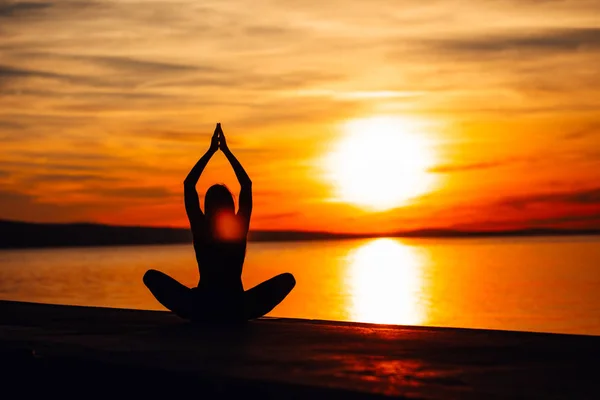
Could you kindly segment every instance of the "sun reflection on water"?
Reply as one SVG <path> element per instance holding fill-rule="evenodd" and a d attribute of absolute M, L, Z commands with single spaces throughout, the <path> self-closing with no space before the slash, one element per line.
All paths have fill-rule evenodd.
<path fill-rule="evenodd" d="M 348 288 L 351 297 L 350 312 L 352 320 L 376 323 L 414 325 L 424 324 L 426 307 L 423 303 L 423 265 L 424 261 L 416 249 L 393 239 L 386 238 L 373 240 L 351 252 L 348 256 L 349 265 L 347 278 Z"/>

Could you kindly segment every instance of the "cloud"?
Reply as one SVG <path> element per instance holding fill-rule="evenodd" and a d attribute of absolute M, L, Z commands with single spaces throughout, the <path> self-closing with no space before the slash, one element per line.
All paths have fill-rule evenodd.
<path fill-rule="evenodd" d="M 484 162 L 465 164 L 458 164 L 440 165 L 429 169 L 429 172 L 434 173 L 446 173 L 463 172 L 479 170 L 483 170 L 495 168 L 500 167 L 514 163 L 514 160 L 503 160 L 501 161 L 494 161 Z"/>
<path fill-rule="evenodd" d="M 4 79 L 17 78 L 35 77 L 50 78 L 63 78 L 64 75 L 40 71 L 31 70 L 13 67 L 5 65 L 0 65 L 0 80 Z"/>
<path fill-rule="evenodd" d="M 258 126 L 267 127 L 274 125 L 301 124 L 304 122 L 327 121 L 332 121 L 348 119 L 361 114 L 367 107 L 362 102 L 355 100 L 342 100 L 331 98 L 294 97 L 290 98 L 285 97 L 280 99 L 266 100 L 251 104 L 248 111 L 243 113 L 238 114 L 237 118 L 231 121 L 238 126 L 243 126 L 254 127 Z"/>
<path fill-rule="evenodd" d="M 191 71 L 220 72 L 220 69 L 213 67 L 189 65 L 163 62 L 137 59 L 130 57 L 106 56 L 72 56 L 70 57 L 76 60 L 84 60 L 93 63 L 105 65 L 116 70 L 125 70 L 140 73 L 161 73 L 178 72 Z"/>
<path fill-rule="evenodd" d="M 546 26 L 512 26 L 507 27 L 471 30 L 466 33 L 451 31 L 442 40 L 429 35 L 411 37 L 388 52 L 388 63 L 405 63 L 406 89 L 413 89 L 448 97 L 448 108 L 457 111 L 479 110 L 489 113 L 509 112 L 514 113 L 541 113 L 591 111 L 599 107 L 595 71 L 592 66 L 600 63 L 600 27 L 586 27 L 554 28 Z"/>
<path fill-rule="evenodd" d="M 7 2 L 0 5 L 0 18 L 17 18 L 21 16 L 40 11 L 45 10 L 52 7 L 54 5 L 52 3 L 44 2 Z"/>
<path fill-rule="evenodd" d="M 279 37 L 286 36 L 292 33 L 295 33 L 295 31 L 289 28 L 282 26 L 268 26 L 252 25 L 244 28 L 244 32 L 249 35 L 261 37 L 266 39 L 270 37 L 275 36 Z"/>
<path fill-rule="evenodd" d="M 127 179 L 127 176 L 119 176 L 117 171 L 135 171 L 134 163 L 124 158 L 101 152 L 96 153 L 89 149 L 83 149 L 79 152 L 58 151 L 50 152 L 39 152 L 29 149 L 23 149 L 7 158 L 0 160 L 0 172 L 12 175 L 14 191 L 23 188 L 30 190 L 41 190 L 46 194 L 65 191 L 77 192 L 87 188 L 91 191 L 95 191 L 99 187 L 109 187 Z"/>
<path fill-rule="evenodd" d="M 53 150 L 52 155 L 52 160 L 56 162 L 56 165 L 71 165 L 79 167 L 86 164 L 84 162 L 96 162 L 100 164 L 107 164 L 119 160 L 123 160 L 123 157 L 118 156 L 105 152 L 95 152 L 93 148 L 79 149 L 75 148 L 70 151 L 66 149 Z M 21 150 L 18 155 L 14 155 L 22 160 L 43 160 L 46 166 L 48 166 L 48 155 L 46 151 L 33 148 L 29 149 Z M 89 144 L 93 146 L 93 142 Z"/>
<path fill-rule="evenodd" d="M 177 142 L 186 144 L 197 143 L 199 139 L 199 135 L 197 131 L 180 131 L 173 129 L 154 129 L 150 128 L 148 129 L 140 130 L 131 132 L 131 136 L 138 137 L 142 137 L 146 139 L 160 140 L 163 141 Z"/>
<path fill-rule="evenodd" d="M 46 147 L 45 152 L 41 155 L 49 159 L 54 155 L 54 151 L 50 150 L 49 147 L 55 147 L 52 143 L 44 142 L 46 140 L 52 141 L 57 138 L 63 139 L 67 136 L 64 132 L 70 129 L 82 129 L 91 124 L 97 123 L 98 116 L 92 115 L 57 114 L 51 114 L 51 110 L 46 109 L 41 111 L 34 108 L 30 109 L 25 108 L 26 104 L 16 114 L 9 111 L 3 114 L 0 106 L 0 120 L 4 128 L 0 130 L 0 138 L 6 151 L 13 153 L 0 158 L 3 161 L 14 158 L 37 148 Z M 4 99 L 0 96 L 0 102 Z M 44 143 L 44 146 L 40 146 L 40 143 Z"/>
<path fill-rule="evenodd" d="M 36 173 L 35 175 L 28 178 L 23 182 L 27 184 L 48 183 L 54 184 L 59 183 L 96 182 L 117 182 L 122 179 L 107 176 L 99 174 L 79 173 L 59 174 L 61 173 Z M 82 169 L 78 166 L 71 169 L 79 171 Z M 2 173 L 1 169 L 0 173 Z"/>
<path fill-rule="evenodd" d="M 533 205 L 543 204 L 552 205 L 564 205 L 587 206 L 593 206 L 600 205 L 600 188 L 591 188 L 574 191 L 542 193 L 530 195 L 510 197 L 504 199 L 500 201 L 500 205 L 509 207 L 515 209 L 525 209 Z"/>
<path fill-rule="evenodd" d="M 193 71 L 214 72 L 219 72 L 223 69 L 212 66 L 203 66 L 187 64 L 182 64 L 137 58 L 126 56 L 94 55 L 83 55 L 59 53 L 41 52 L 15 52 L 14 56 L 31 60 L 46 60 L 55 61 L 59 60 L 80 62 L 104 66 L 113 70 L 140 73 L 145 74 Z"/>
<path fill-rule="evenodd" d="M 297 217 L 302 215 L 302 213 L 300 212 L 280 212 L 282 213 L 263 214 L 259 214 L 254 217 L 254 218 L 257 222 L 274 221 L 284 220 Z"/>
<path fill-rule="evenodd" d="M 170 96 L 163 91 L 169 86 L 184 89 L 189 81 L 196 81 L 194 86 L 212 86 L 235 85 L 236 81 L 227 77 L 236 74 L 226 68 L 189 63 L 180 63 L 136 57 L 104 55 L 74 55 L 61 53 L 22 51 L 16 50 L 8 53 L 12 56 L 0 66 L 0 86 L 5 88 L 3 95 L 16 94 L 20 96 L 27 95 L 31 97 L 52 97 L 56 100 L 68 101 L 84 95 L 89 98 L 101 99 L 110 95 L 114 98 L 129 99 L 156 99 Z M 187 97 L 180 91 L 176 97 Z M 250 78 L 243 82 L 254 82 Z M 152 89 L 163 89 L 162 93 Z M 35 64 L 36 68 L 28 67 Z M 105 92 L 110 88 L 110 93 Z"/>
<path fill-rule="evenodd" d="M 102 101 L 106 103 L 111 101 L 120 100 L 129 100 L 133 101 L 146 100 L 158 100 L 165 101 L 178 97 L 169 93 L 135 91 L 117 90 L 104 90 L 95 92 L 90 90 L 74 91 L 70 91 L 67 96 L 59 91 L 46 90 L 14 89 L 0 92 L 0 98 L 15 97 L 33 99 L 52 99 L 62 94 L 72 100 L 95 100 Z M 0 122 L 1 127 L 2 121 Z"/>
<path fill-rule="evenodd" d="M 3 87 L 14 87 L 17 81 L 34 78 L 41 79 L 58 81 L 58 82 L 99 87 L 114 86 L 114 81 L 109 78 L 98 78 L 87 76 L 58 73 L 14 67 L 5 65 L 0 65 L 0 90 Z"/>
<path fill-rule="evenodd" d="M 564 225 L 573 228 L 596 229 L 600 229 L 600 212 L 574 215 L 571 214 L 567 215 L 561 215 L 553 217 L 530 219 L 526 221 L 532 226 L 536 226 L 551 225 L 549 226 Z"/>
<path fill-rule="evenodd" d="M 425 44 L 438 51 L 450 53 L 454 55 L 466 55 L 478 57 L 490 53 L 512 51 L 519 52 L 518 55 L 523 56 L 523 52 L 547 53 L 582 51 L 600 51 L 600 28 L 590 27 L 588 28 L 572 28 L 539 30 L 532 32 L 524 32 L 497 34 L 485 34 L 474 37 L 424 41 Z"/>
<path fill-rule="evenodd" d="M 128 186 L 124 187 L 104 188 L 98 189 L 98 196 L 105 196 L 123 198 L 129 199 L 133 198 L 142 199 L 161 199 L 166 201 L 169 198 L 182 196 L 178 193 L 173 193 L 166 188 L 161 186 L 145 187 Z"/>
<path fill-rule="evenodd" d="M 0 129 L 5 130 L 19 130 L 23 128 L 24 124 L 18 122 L 5 120 L 0 120 Z"/>
<path fill-rule="evenodd" d="M 94 204 L 90 203 L 83 205 L 74 206 L 70 204 L 51 203 L 39 201 L 35 196 L 17 192 L 11 191 L 0 190 L 0 219 L 6 219 L 39 222 L 46 222 L 87 220 L 90 217 L 88 213 L 90 209 L 99 209 L 103 208 L 103 204 Z"/>
<path fill-rule="evenodd" d="M 565 134 L 562 138 L 569 140 L 577 140 L 581 139 L 586 138 L 593 135 L 600 135 L 600 123 L 593 123 L 595 124 L 590 124 L 584 127 Z"/>

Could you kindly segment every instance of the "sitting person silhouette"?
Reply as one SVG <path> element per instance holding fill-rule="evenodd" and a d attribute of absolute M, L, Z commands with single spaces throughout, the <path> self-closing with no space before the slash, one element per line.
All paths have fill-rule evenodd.
<path fill-rule="evenodd" d="M 147 271 L 143 278 L 144 283 L 160 303 L 180 317 L 194 321 L 209 322 L 239 322 L 264 316 L 276 306 L 288 295 L 295 285 L 295 279 L 291 274 L 285 273 L 272 278 L 251 289 L 244 291 L 241 278 L 252 209 L 252 182 L 239 162 L 229 149 L 219 122 L 212 137 L 210 147 L 191 170 L 184 182 L 184 192 L 185 206 L 193 237 L 193 243 L 200 275 L 200 279 L 197 288 L 189 288 L 162 272 L 154 270 Z M 238 212 L 236 214 L 233 196 L 224 185 L 216 184 L 209 188 L 205 195 L 204 214 L 200 208 L 196 185 L 209 160 L 220 148 L 233 168 L 241 187 Z"/>

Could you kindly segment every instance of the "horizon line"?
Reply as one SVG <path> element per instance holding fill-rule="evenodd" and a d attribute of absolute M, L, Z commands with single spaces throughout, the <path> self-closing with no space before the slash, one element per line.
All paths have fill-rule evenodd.
<path fill-rule="evenodd" d="M 383 232 L 347 232 L 316 230 L 278 229 L 251 229 L 248 234 L 292 234 L 339 238 L 373 238 L 396 237 L 441 237 L 486 236 L 529 236 L 552 235 L 600 235 L 600 228 L 593 228 L 581 229 L 548 227 L 533 226 L 525 228 L 511 229 L 468 229 L 457 227 L 435 227 Z M 45 226 L 91 226 L 106 227 L 118 229 L 136 229 L 159 230 L 189 231 L 189 228 L 176 226 L 119 225 L 94 222 L 35 222 L 5 219 L 0 219 L 0 223 Z"/>

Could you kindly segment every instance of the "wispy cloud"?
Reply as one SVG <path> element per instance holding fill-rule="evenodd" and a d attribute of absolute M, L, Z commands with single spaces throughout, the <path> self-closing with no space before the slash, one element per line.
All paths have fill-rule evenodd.
<path fill-rule="evenodd" d="M 577 140 L 586 138 L 590 136 L 596 136 L 600 135 L 600 123 L 591 123 L 582 128 L 566 133 L 563 137 L 569 140 Z"/>
<path fill-rule="evenodd" d="M 505 198 L 500 204 L 513 208 L 522 209 L 535 205 L 543 204 L 544 205 L 600 205 L 600 188 L 592 188 L 565 192 L 551 192 Z"/>
<path fill-rule="evenodd" d="M 532 226 L 565 226 L 569 228 L 596 229 L 600 229 L 600 212 L 593 213 L 590 213 L 578 215 L 564 215 L 560 216 L 536 219 L 529 220 L 528 223 Z"/>
<path fill-rule="evenodd" d="M 42 11 L 51 7 L 52 7 L 52 3 L 48 2 L 11 2 L 9 1 L 0 5 L 0 18 L 17 18 L 21 16 L 40 11 Z"/>
<path fill-rule="evenodd" d="M 25 69 L 15 68 L 8 66 L 4 66 L 0 65 L 0 79 L 21 78 L 33 77 L 52 78 L 62 78 L 63 76 L 59 74 L 50 73 L 42 71 L 34 71 Z"/>
<path fill-rule="evenodd" d="M 445 174 L 443 173 L 463 172 L 490 169 L 500 167 L 514 163 L 514 160 L 503 160 L 501 161 L 496 161 L 482 162 L 466 164 L 461 164 L 441 165 L 431 168 L 428 172 Z"/>
<path fill-rule="evenodd" d="M 545 29 L 529 32 L 525 29 L 521 32 L 514 32 L 499 34 L 486 34 L 474 37 L 457 38 L 444 40 L 435 40 L 424 42 L 429 46 L 433 47 L 437 52 L 448 52 L 454 57 L 462 55 L 477 57 L 489 56 L 489 53 L 508 52 L 514 52 L 515 57 L 526 57 L 539 56 L 538 52 L 549 53 L 580 51 L 588 52 L 600 50 L 600 28 L 591 27 L 583 28 Z"/>

